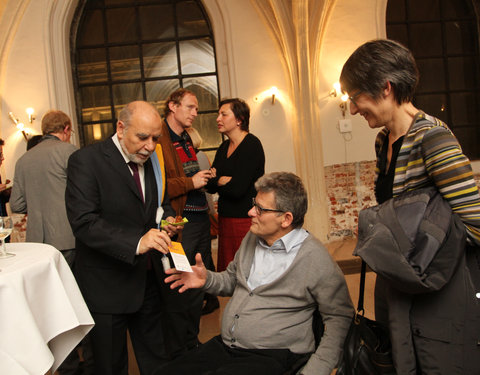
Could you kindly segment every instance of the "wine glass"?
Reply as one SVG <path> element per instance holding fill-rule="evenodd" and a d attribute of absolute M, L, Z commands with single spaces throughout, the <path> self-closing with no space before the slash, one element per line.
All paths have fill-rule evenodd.
<path fill-rule="evenodd" d="M 2 258 L 6 258 L 15 256 L 15 254 L 6 252 L 5 241 L 5 240 L 11 233 L 13 229 L 13 222 L 11 217 L 6 216 L 4 217 L 0 217 L 0 238 L 1 242 L 0 259 Z"/>

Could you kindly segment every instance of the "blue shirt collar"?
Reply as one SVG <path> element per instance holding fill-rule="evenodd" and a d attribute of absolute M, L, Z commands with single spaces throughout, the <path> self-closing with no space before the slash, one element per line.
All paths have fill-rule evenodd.
<path fill-rule="evenodd" d="M 308 233 L 305 229 L 301 228 L 295 228 L 277 240 L 270 247 L 263 239 L 259 239 L 259 244 L 262 248 L 266 249 L 275 250 L 284 250 L 288 253 L 296 246 L 304 241 L 307 236 L 308 238 Z"/>

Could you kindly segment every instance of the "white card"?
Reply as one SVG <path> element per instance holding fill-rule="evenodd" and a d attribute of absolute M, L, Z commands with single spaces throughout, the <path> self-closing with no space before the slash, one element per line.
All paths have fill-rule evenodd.
<path fill-rule="evenodd" d="M 186 256 L 183 248 L 181 244 L 182 243 L 172 241 L 171 247 L 169 248 L 172 259 L 176 270 L 184 272 L 193 272 L 187 257 Z"/>

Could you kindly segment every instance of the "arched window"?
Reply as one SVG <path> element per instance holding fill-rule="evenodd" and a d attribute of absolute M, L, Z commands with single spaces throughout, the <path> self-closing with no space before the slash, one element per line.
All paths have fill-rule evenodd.
<path fill-rule="evenodd" d="M 105 139 L 114 133 L 118 111 L 127 103 L 134 100 L 145 100 L 155 104 L 162 115 L 166 99 L 170 93 L 181 86 L 196 93 L 199 103 L 199 114 L 194 125 L 203 137 L 202 150 L 216 149 L 221 141 L 216 125 L 219 96 L 213 34 L 206 12 L 199 0 L 84 0 L 79 3 L 71 31 L 73 70 L 80 139 L 83 146 Z"/>
<path fill-rule="evenodd" d="M 471 0 L 389 0 L 387 7 L 387 34 L 390 39 L 396 40 L 410 48 L 416 59 L 420 73 L 420 83 L 414 101 L 417 107 L 447 123 L 454 132 L 464 151 L 472 159 L 480 159 L 480 100 L 479 92 L 480 88 L 478 30 L 477 20 Z"/>

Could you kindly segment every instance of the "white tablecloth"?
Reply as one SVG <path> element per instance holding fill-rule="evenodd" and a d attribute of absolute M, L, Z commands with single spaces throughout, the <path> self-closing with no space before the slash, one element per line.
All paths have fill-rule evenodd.
<path fill-rule="evenodd" d="M 43 375 L 51 369 L 53 373 L 67 356 L 90 330 L 94 323 L 70 269 L 60 252 L 50 245 L 34 243 L 7 243 L 7 251 L 15 253 L 15 257 L 0 260 L 0 375 Z"/>

